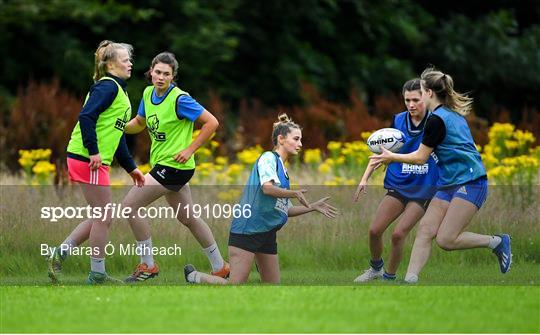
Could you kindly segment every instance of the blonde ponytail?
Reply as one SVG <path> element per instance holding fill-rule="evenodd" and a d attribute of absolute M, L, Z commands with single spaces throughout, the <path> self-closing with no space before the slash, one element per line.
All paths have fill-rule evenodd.
<path fill-rule="evenodd" d="M 432 90 L 436 96 L 445 106 L 463 116 L 468 115 L 472 110 L 473 99 L 464 94 L 458 92 L 454 90 L 454 83 L 452 77 L 432 67 L 425 69 L 421 75 L 422 85 L 424 88 Z"/>

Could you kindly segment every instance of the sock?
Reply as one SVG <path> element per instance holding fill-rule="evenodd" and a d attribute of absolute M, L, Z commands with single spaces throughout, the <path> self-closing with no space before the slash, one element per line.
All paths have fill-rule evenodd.
<path fill-rule="evenodd" d="M 418 281 L 418 276 L 416 274 L 412 273 L 407 273 L 405 277 L 405 282 L 410 283 L 417 283 Z"/>
<path fill-rule="evenodd" d="M 105 258 L 98 258 L 90 257 L 91 261 L 91 271 L 96 272 L 103 273 L 104 275 L 105 271 Z"/>
<path fill-rule="evenodd" d="M 392 274 L 388 273 L 385 271 L 383 275 L 383 278 L 387 280 L 395 280 L 396 278 L 396 274 Z"/>
<path fill-rule="evenodd" d="M 198 271 L 192 271 L 192 272 L 188 274 L 187 278 L 188 282 L 193 283 L 200 283 L 201 277 Z"/>
<path fill-rule="evenodd" d="M 370 265 L 374 270 L 379 271 L 383 268 L 384 262 L 382 258 L 378 260 L 370 260 Z"/>
<path fill-rule="evenodd" d="M 203 249 L 204 252 L 208 258 L 211 264 L 213 270 L 211 271 L 217 271 L 223 268 L 224 264 L 224 261 L 221 255 L 218 247 L 216 243 L 214 242 L 213 244 L 208 247 Z"/>
<path fill-rule="evenodd" d="M 141 241 L 137 241 L 137 246 L 138 250 L 140 253 L 140 257 L 141 263 L 146 263 L 149 268 L 153 268 L 154 266 L 154 261 L 152 251 L 152 242 L 151 237 L 146 240 Z"/>
<path fill-rule="evenodd" d="M 495 249 L 502 241 L 501 237 L 497 236 L 492 236 L 488 245 L 489 248 L 491 249 Z"/>
<path fill-rule="evenodd" d="M 77 247 L 77 243 L 68 237 L 61 243 L 59 247 L 60 255 L 63 260 L 69 255 L 70 255 L 73 248 L 76 247 Z"/>

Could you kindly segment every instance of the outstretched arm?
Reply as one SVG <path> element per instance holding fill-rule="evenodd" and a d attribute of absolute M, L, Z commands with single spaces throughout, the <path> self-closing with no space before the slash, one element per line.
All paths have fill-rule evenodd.
<path fill-rule="evenodd" d="M 146 123 L 145 118 L 140 116 L 141 115 L 137 115 L 137 116 L 129 121 L 126 125 L 125 130 L 124 128 L 125 133 L 130 134 L 134 134 L 139 133 L 146 128 Z"/>
<path fill-rule="evenodd" d="M 262 190 L 264 194 L 270 196 L 278 198 L 297 198 L 303 206 L 295 206 L 298 207 L 309 208 L 309 204 L 305 198 L 304 193 L 308 191 L 304 189 L 298 190 L 289 190 L 278 187 L 274 185 L 272 181 L 267 181 L 262 186 Z"/>
<path fill-rule="evenodd" d="M 367 182 L 374 171 L 382 165 L 381 163 L 377 163 L 373 162 L 370 160 L 366 169 L 359 184 L 353 197 L 353 201 L 357 202 L 361 193 L 366 193 Z"/>
<path fill-rule="evenodd" d="M 328 203 L 329 197 L 325 197 L 309 205 L 309 207 L 297 206 L 293 206 L 289 208 L 288 213 L 288 217 L 292 217 L 297 216 L 311 212 L 316 211 L 320 213 L 329 218 L 335 218 L 338 213 L 337 209 Z"/>

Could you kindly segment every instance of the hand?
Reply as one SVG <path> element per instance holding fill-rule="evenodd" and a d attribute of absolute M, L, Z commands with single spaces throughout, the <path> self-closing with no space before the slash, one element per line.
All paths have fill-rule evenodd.
<path fill-rule="evenodd" d="M 377 168 L 381 164 L 386 164 L 391 162 L 393 158 L 393 153 L 386 149 L 381 145 L 380 147 L 381 149 L 381 154 L 377 155 L 373 155 L 369 157 L 370 161 L 370 164 L 377 164 Z"/>
<path fill-rule="evenodd" d="M 294 195 L 299 201 L 302 205 L 308 208 L 310 208 L 310 206 L 303 193 L 307 192 L 307 190 L 303 189 L 297 191 L 293 191 L 294 193 Z"/>
<path fill-rule="evenodd" d="M 186 163 L 190 158 L 193 154 L 193 152 L 191 149 L 187 148 L 174 156 L 174 160 L 178 162 L 179 163 Z"/>
<path fill-rule="evenodd" d="M 353 197 L 353 201 L 356 202 L 358 201 L 361 193 L 367 194 L 367 181 L 362 180 L 359 184 Z"/>
<path fill-rule="evenodd" d="M 98 154 L 92 155 L 89 156 L 90 161 L 89 163 L 89 167 L 91 171 L 97 170 L 102 166 L 102 162 L 99 152 Z"/>
<path fill-rule="evenodd" d="M 143 173 L 137 168 L 130 172 L 129 174 L 133 180 L 134 185 L 140 187 L 144 186 L 145 182 L 145 178 Z"/>
<path fill-rule="evenodd" d="M 311 204 L 310 207 L 327 217 L 330 218 L 335 218 L 338 214 L 337 208 L 334 207 L 327 202 L 327 200 L 331 198 L 329 197 L 325 197 Z"/>

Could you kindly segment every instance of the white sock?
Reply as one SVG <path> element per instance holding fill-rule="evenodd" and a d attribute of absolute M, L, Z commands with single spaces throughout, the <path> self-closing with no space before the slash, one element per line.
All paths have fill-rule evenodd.
<path fill-rule="evenodd" d="M 492 236 L 488 245 L 489 248 L 491 249 L 495 249 L 502 241 L 501 237 L 497 236 Z"/>
<path fill-rule="evenodd" d="M 105 273 L 105 258 L 98 258 L 90 257 L 91 261 L 91 271 L 95 272 L 104 273 Z"/>
<path fill-rule="evenodd" d="M 154 266 L 154 261 L 152 251 L 152 242 L 151 237 L 146 240 L 142 241 L 137 241 L 137 245 L 138 249 L 141 253 L 140 255 L 141 263 L 146 263 L 149 268 L 153 268 Z"/>
<path fill-rule="evenodd" d="M 203 249 L 204 252 L 208 258 L 211 264 L 213 270 L 211 271 L 217 271 L 223 268 L 224 264 L 224 261 L 221 255 L 218 247 L 216 243 L 214 242 L 213 244 L 208 247 Z"/>
<path fill-rule="evenodd" d="M 418 275 L 417 275 L 413 273 L 407 273 L 404 280 L 408 283 L 417 283 L 418 281 Z"/>
<path fill-rule="evenodd" d="M 187 278 L 188 282 L 193 283 L 200 283 L 201 277 L 199 272 L 197 271 L 192 271 L 192 272 L 188 274 Z"/>
<path fill-rule="evenodd" d="M 60 253 L 62 256 L 64 258 L 71 254 L 73 248 L 76 247 L 77 247 L 77 243 L 68 237 L 60 244 Z"/>

